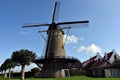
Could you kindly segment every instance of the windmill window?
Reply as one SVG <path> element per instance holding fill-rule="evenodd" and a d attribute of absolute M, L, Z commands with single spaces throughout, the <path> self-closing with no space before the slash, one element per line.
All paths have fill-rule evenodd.
<path fill-rule="evenodd" d="M 64 46 L 62 44 L 62 49 L 64 49 Z"/>
<path fill-rule="evenodd" d="M 99 57 L 98 61 L 101 61 Z"/>
<path fill-rule="evenodd" d="M 117 57 L 118 56 L 114 55 L 114 59 L 117 59 Z"/>
<path fill-rule="evenodd" d="M 55 56 L 54 55 L 54 53 L 51 53 L 51 57 Z"/>

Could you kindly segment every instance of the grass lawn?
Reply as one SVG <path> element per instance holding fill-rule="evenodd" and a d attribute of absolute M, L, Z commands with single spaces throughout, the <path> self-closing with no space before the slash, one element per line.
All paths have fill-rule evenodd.
<path fill-rule="evenodd" d="M 94 78 L 82 76 L 73 76 L 75 77 L 65 78 L 34 78 L 24 79 L 27 80 L 120 80 L 120 78 Z M 18 79 L 12 79 L 15 80 L 20 80 Z"/>
<path fill-rule="evenodd" d="M 65 78 L 27 78 L 24 80 L 120 80 L 120 78 L 94 78 L 82 76 L 73 76 L 75 77 Z M 19 79 L 10 79 L 13 80 L 21 80 Z M 0 77 L 0 80 L 4 80 L 4 79 Z"/>
<path fill-rule="evenodd" d="M 0 80 L 4 80 L 4 78 L 0 76 Z"/>

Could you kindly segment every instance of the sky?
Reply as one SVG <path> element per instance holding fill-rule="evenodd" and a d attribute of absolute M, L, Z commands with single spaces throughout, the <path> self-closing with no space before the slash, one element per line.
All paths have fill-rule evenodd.
<path fill-rule="evenodd" d="M 89 22 L 88 27 L 83 28 L 70 29 L 65 48 L 67 56 L 73 56 L 77 58 L 82 62 L 88 59 L 93 56 L 95 56 L 97 52 L 103 57 L 105 52 L 110 52 L 113 48 L 120 56 L 120 35 L 119 37 L 120 31 L 120 0 L 58 0 L 61 1 L 61 2 L 58 20 L 56 22 L 76 21 L 80 21 L 89 20 Z M 17 51 L 23 49 L 27 49 L 32 51 L 35 52 L 38 57 L 44 55 L 45 46 L 45 42 L 41 35 L 37 32 L 40 30 L 45 30 L 48 28 L 47 26 L 35 28 L 23 28 L 21 27 L 25 24 L 32 24 L 51 23 L 51 22 L 52 17 L 54 4 L 55 0 L 0 0 L 0 51 L 0 64 L 2 64 L 3 63 L 5 59 L 10 58 L 12 54 L 12 52 Z M 26 69 L 29 69 L 37 65 L 33 64 Z M 65 34 L 64 37 L 66 36 L 67 30 L 64 30 Z M 46 33 L 42 33 L 46 38 Z M 17 71 L 17 67 L 15 70 Z"/>

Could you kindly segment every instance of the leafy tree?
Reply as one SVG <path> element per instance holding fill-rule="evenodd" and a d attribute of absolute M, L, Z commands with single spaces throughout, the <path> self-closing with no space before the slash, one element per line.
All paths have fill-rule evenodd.
<path fill-rule="evenodd" d="M 5 60 L 6 67 L 9 71 L 9 80 L 11 79 L 11 68 L 14 68 L 16 65 L 16 63 L 12 61 L 13 60 L 9 58 Z"/>
<path fill-rule="evenodd" d="M 37 67 L 35 67 L 31 69 L 31 71 L 32 75 L 36 75 L 34 74 L 40 72 L 40 69 Z"/>
<path fill-rule="evenodd" d="M 3 68 L 2 65 L 3 67 L 3 63 L 0 67 L 0 71 L 3 75 Z"/>
<path fill-rule="evenodd" d="M 4 78 L 7 78 L 7 72 L 6 74 L 7 68 L 5 61 L 1 66 L 2 75 L 4 71 Z"/>
<path fill-rule="evenodd" d="M 34 61 L 36 57 L 35 53 L 33 53 L 33 52 L 26 49 L 21 49 L 21 50 L 13 52 L 12 57 L 11 55 L 12 60 L 18 64 L 19 65 L 21 65 L 21 80 L 24 80 L 25 72 L 24 74 L 25 65 L 30 65 L 30 63 Z"/>
<path fill-rule="evenodd" d="M 2 69 L 0 65 L 0 72 L 2 72 Z"/>
<path fill-rule="evenodd" d="M 120 68 L 120 59 L 116 59 L 112 64 L 110 67 L 113 68 Z"/>

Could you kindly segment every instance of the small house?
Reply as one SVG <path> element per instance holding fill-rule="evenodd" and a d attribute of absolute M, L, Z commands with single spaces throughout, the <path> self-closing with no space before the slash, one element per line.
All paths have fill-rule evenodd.
<path fill-rule="evenodd" d="M 120 59 L 120 56 L 116 53 L 114 49 L 110 52 L 109 53 L 105 53 L 104 57 L 103 58 L 103 59 L 112 64 L 116 59 Z"/>

